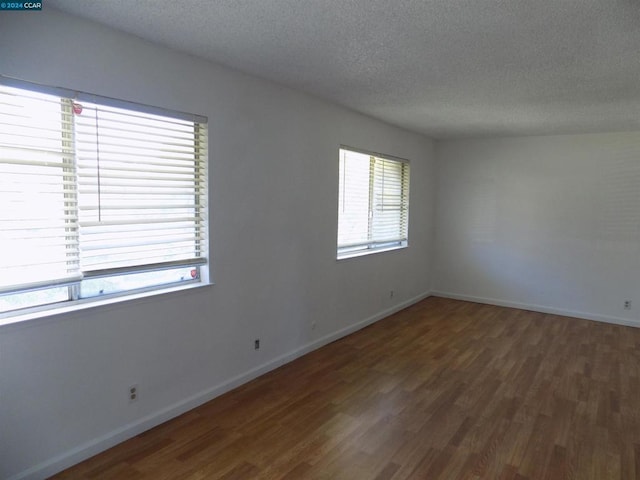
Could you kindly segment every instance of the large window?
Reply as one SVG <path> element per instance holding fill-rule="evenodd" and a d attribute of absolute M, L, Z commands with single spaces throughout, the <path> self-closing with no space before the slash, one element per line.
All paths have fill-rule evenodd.
<path fill-rule="evenodd" d="M 206 188 L 207 184 L 206 119 L 57 89 L 45 89 L 0 78 L 0 272 L 0 312 L 17 312 L 24 308 L 147 290 L 203 281 L 203 266 L 207 263 Z"/>
<path fill-rule="evenodd" d="M 339 152 L 339 201 L 338 226 L 337 259 L 407 246 L 408 232 L 409 186 L 409 163 L 405 160 L 392 158 L 341 148 Z"/>

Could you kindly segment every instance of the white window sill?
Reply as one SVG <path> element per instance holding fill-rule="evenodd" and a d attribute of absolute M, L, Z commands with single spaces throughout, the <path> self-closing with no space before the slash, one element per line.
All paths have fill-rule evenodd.
<path fill-rule="evenodd" d="M 145 299 L 151 297 L 201 288 L 213 285 L 213 283 L 198 282 L 184 285 L 180 285 L 134 293 L 125 293 L 110 295 L 104 298 L 96 297 L 72 301 L 62 302 L 58 304 L 46 305 L 31 308 L 21 312 L 8 312 L 0 314 L 0 327 L 3 327 L 65 314 L 86 310 L 94 308 L 127 303 Z"/>

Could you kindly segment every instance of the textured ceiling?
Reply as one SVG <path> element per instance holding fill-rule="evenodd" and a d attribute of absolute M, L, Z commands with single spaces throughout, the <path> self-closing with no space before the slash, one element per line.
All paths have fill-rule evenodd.
<path fill-rule="evenodd" d="M 437 138 L 640 130 L 640 0 L 214 0 L 208 1 L 176 0 L 49 0 L 48 5 L 136 35 L 310 93 L 383 120 Z"/>

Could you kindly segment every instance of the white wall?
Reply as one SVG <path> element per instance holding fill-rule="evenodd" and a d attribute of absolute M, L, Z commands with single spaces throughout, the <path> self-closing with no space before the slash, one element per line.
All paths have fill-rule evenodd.
<path fill-rule="evenodd" d="M 431 281 L 430 257 L 434 190 L 430 140 L 307 96 L 52 10 L 0 15 L 0 74 L 208 116 L 210 132 L 210 196 L 211 244 L 214 286 L 77 312 L 0 328 L 0 478 L 40 478 L 214 396 L 262 372 L 409 303 L 428 292 Z M 411 159 L 411 207 L 410 248 L 336 263 L 338 146 L 342 144 Z M 138 382 L 141 398 L 134 404 L 127 403 L 127 385 Z M 253 338 L 261 338 L 262 349 L 253 351 Z"/>
<path fill-rule="evenodd" d="M 527 307 L 536 310 L 572 314 L 586 318 L 638 325 L 640 308 L 640 133 L 555 136 L 439 142 L 436 147 L 437 165 L 437 199 L 434 288 L 436 294 L 490 303 Z M 633 301 L 631 310 L 625 311 L 622 304 L 627 298 Z"/>

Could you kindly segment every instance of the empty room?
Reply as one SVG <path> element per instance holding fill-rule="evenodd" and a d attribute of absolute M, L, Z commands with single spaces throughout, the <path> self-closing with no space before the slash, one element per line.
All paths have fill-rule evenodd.
<path fill-rule="evenodd" d="M 421 0 L 213 0 L 209 2 L 44 0 L 0 3 L 0 479 L 236 479 L 443 480 L 640 479 L 640 69 L 640 3 L 634 0 Z"/>

